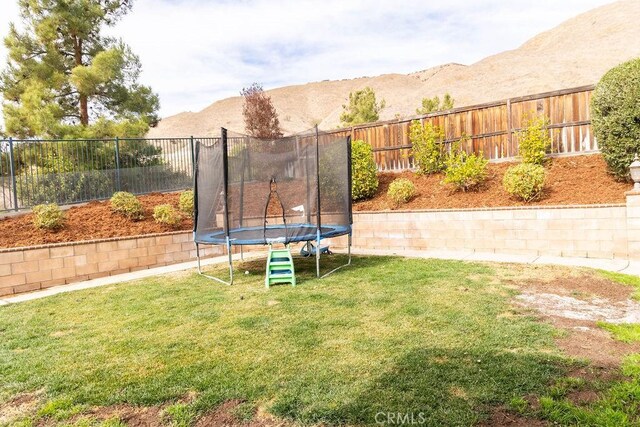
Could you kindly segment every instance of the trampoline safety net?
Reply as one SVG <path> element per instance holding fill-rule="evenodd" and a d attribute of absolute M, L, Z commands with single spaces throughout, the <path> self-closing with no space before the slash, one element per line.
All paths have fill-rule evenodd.
<path fill-rule="evenodd" d="M 211 244 L 227 244 L 241 245 L 249 244 L 285 243 L 316 240 L 319 230 L 321 238 L 333 237 L 350 233 L 352 221 L 351 204 L 351 155 L 349 138 L 314 131 L 273 140 L 263 140 L 244 135 L 230 133 L 223 129 L 221 138 L 212 142 L 198 142 L 196 146 L 195 205 L 194 238 L 196 243 Z"/>

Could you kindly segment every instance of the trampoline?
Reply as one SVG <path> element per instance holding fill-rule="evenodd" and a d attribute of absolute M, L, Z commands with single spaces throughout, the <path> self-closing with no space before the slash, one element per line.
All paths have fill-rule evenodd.
<path fill-rule="evenodd" d="M 224 245 L 228 255 L 229 281 L 206 275 L 205 276 L 226 284 L 233 284 L 233 268 L 232 247 L 248 245 L 266 245 L 314 242 L 319 246 L 322 240 L 348 235 L 348 263 L 320 276 L 321 251 L 316 251 L 316 277 L 324 277 L 351 263 L 352 206 L 351 201 L 351 145 L 349 136 L 319 132 L 317 128 L 305 133 L 272 140 L 257 139 L 246 135 L 232 134 L 222 127 L 220 139 L 209 143 L 197 142 L 195 149 L 195 167 L 194 186 L 195 200 L 194 237 L 199 273 L 203 275 L 200 264 L 200 245 Z"/>
<path fill-rule="evenodd" d="M 262 227 L 247 227 L 235 229 L 229 231 L 229 240 L 231 245 L 258 245 L 266 243 L 285 243 L 304 242 L 316 240 L 318 228 L 312 224 L 293 224 L 286 227 L 283 225 L 273 225 L 266 228 Z M 320 227 L 320 238 L 323 239 L 341 236 L 350 233 L 349 227 L 334 225 L 325 225 Z M 226 234 L 222 231 L 221 231 L 202 236 L 200 243 L 204 243 L 222 245 L 226 245 Z"/>

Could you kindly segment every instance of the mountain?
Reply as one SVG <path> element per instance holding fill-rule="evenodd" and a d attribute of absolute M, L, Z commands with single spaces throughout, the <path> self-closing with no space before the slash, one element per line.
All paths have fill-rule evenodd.
<path fill-rule="evenodd" d="M 277 110 L 284 133 L 293 133 L 308 129 L 317 123 L 321 129 L 331 129 L 339 125 L 339 116 L 350 92 L 369 86 L 375 90 L 378 99 L 385 98 L 386 106 L 380 115 L 381 120 L 412 116 L 424 97 L 442 96 L 447 91 L 454 97 L 456 107 L 476 104 L 513 97 L 597 83 L 601 76 L 613 66 L 640 55 L 640 0 L 624 0 L 597 8 L 568 20 L 556 27 L 534 37 L 516 49 L 490 56 L 472 65 L 446 64 L 409 74 L 392 74 L 337 81 L 325 81 L 284 87 L 268 91 Z M 156 128 L 150 130 L 148 137 L 217 136 L 221 126 L 237 131 L 244 130 L 242 114 L 242 98 L 238 96 L 217 101 L 200 112 L 185 112 L 163 119 Z"/>

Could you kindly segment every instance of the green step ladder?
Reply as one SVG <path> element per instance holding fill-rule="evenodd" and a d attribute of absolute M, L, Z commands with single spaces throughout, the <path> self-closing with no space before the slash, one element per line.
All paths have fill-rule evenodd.
<path fill-rule="evenodd" d="M 269 251 L 266 268 L 265 286 L 268 288 L 273 284 L 291 283 L 292 287 L 296 285 L 296 279 L 293 261 L 290 249 L 288 245 L 282 249 L 273 249 L 271 245 L 269 245 Z"/>

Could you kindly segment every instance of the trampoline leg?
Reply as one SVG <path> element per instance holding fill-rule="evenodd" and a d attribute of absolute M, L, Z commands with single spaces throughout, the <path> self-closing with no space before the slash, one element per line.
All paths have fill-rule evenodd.
<path fill-rule="evenodd" d="M 202 274 L 201 268 L 200 257 L 199 248 L 199 244 L 197 243 L 195 243 L 196 248 L 197 264 L 197 269 L 199 274 Z"/>
<path fill-rule="evenodd" d="M 196 247 L 197 265 L 198 273 L 204 277 L 228 285 L 233 285 L 233 266 L 232 259 L 231 246 L 229 241 L 227 241 L 227 245 L 228 259 L 230 275 L 230 281 L 226 281 L 217 277 L 209 275 L 203 273 L 201 269 L 201 264 L 200 260 L 199 247 L 198 243 L 196 243 Z"/>
<path fill-rule="evenodd" d="M 318 269 L 318 275 L 320 278 L 324 278 L 328 276 L 338 270 L 344 267 L 351 265 L 351 260 L 352 262 L 351 255 L 352 235 L 348 233 L 348 262 L 345 264 L 334 269 L 320 277 L 319 274 L 319 266 Z"/>
<path fill-rule="evenodd" d="M 228 238 L 227 239 L 227 244 L 228 260 L 229 266 L 230 280 L 229 285 L 232 285 L 234 280 L 233 273 L 233 265 L 232 254 L 231 245 Z"/>
<path fill-rule="evenodd" d="M 318 231 L 316 243 L 316 266 L 317 278 L 320 278 L 320 252 L 320 242 L 321 244 L 320 232 Z"/>

